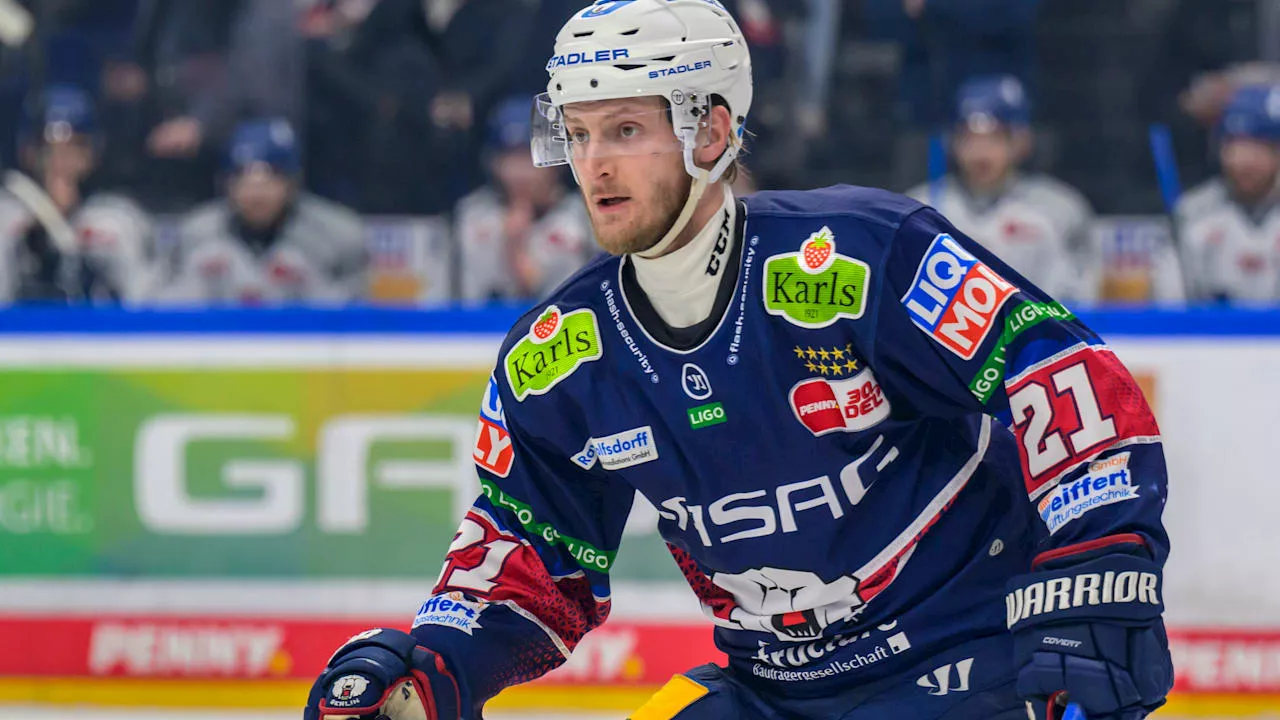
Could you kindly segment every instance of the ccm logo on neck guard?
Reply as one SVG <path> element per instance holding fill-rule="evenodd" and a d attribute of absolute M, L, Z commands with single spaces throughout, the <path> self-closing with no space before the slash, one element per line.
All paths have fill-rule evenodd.
<path fill-rule="evenodd" d="M 1099 605 L 1136 603 L 1160 606 L 1159 579 L 1155 573 L 1132 571 L 1117 572 L 1109 571 L 1102 573 L 1085 573 L 1070 577 L 1055 578 L 1030 584 L 1006 595 L 1007 625 L 1011 628 L 1017 623 L 1035 616 L 1072 609 Z"/>

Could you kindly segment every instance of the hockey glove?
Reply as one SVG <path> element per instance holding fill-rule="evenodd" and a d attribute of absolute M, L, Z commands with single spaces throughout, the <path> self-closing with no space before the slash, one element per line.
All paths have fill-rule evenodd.
<path fill-rule="evenodd" d="M 458 685 L 440 655 L 418 645 L 412 636 L 402 631 L 384 628 L 369 630 L 355 635 L 336 651 L 313 686 L 304 713 L 304 720 L 386 719 L 391 720 L 459 720 L 461 703 Z"/>
<path fill-rule="evenodd" d="M 1173 667 L 1161 614 L 1163 610 L 1161 568 L 1151 559 L 1141 535 L 1114 536 L 1045 553 L 1037 557 L 1032 573 L 1016 577 L 1009 583 L 1006 601 L 1008 627 L 1013 631 L 1018 694 L 1030 703 L 1038 718 L 1046 717 L 1051 697 L 1065 690 L 1073 703 L 1078 703 L 1091 720 L 1139 720 L 1162 705 L 1173 683 Z"/>

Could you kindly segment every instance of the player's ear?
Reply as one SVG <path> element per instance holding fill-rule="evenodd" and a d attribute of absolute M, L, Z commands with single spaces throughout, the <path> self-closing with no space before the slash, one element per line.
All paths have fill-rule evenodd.
<path fill-rule="evenodd" d="M 712 167 L 728 147 L 732 120 L 727 108 L 720 105 L 713 105 L 710 110 L 706 126 L 700 133 L 702 141 L 695 152 L 695 160 L 700 167 Z"/>

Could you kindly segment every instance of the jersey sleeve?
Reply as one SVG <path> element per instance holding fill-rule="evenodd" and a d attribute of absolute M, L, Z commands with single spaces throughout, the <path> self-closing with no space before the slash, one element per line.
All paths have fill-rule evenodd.
<path fill-rule="evenodd" d="M 463 686 L 464 718 L 478 718 L 483 703 L 507 686 L 535 679 L 564 662 L 584 635 L 605 620 L 610 610 L 609 574 L 636 491 L 587 462 L 582 446 L 575 453 L 556 441 L 572 415 L 555 396 L 530 396 L 522 403 L 511 403 L 500 369 L 490 381 L 480 413 L 474 455 L 482 492 L 461 522 L 432 595 L 423 603 L 413 622 L 412 633 L 420 644 L 442 654 Z"/>
<path fill-rule="evenodd" d="M 912 213 L 900 225 L 883 259 L 873 343 L 877 371 L 923 415 L 950 416 L 979 412 L 993 416 L 1016 437 L 1024 492 L 1040 518 L 1041 555 L 1091 549 L 1138 536 L 1156 562 L 1163 563 L 1169 544 L 1161 519 L 1166 491 L 1166 466 L 1156 421 L 1137 383 L 1107 345 L 1068 309 L 1045 294 L 928 207 Z"/>

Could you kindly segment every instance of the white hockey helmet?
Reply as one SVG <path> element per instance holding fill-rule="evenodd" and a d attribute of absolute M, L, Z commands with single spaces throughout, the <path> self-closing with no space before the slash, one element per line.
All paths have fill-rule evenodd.
<path fill-rule="evenodd" d="M 540 166 L 570 164 L 572 149 L 561 121 L 561 109 L 565 104 L 660 95 L 670 103 L 673 128 L 683 153 L 686 171 L 702 186 L 717 181 L 742 150 L 744 128 L 753 96 L 750 58 L 746 42 L 735 20 L 718 0 L 598 0 L 569 19 L 557 36 L 554 54 L 546 66 L 550 77 L 547 92 L 535 99 L 532 139 L 534 163 Z M 730 142 L 712 170 L 698 169 L 693 158 L 699 128 L 703 126 L 715 94 L 726 102 L 732 119 Z"/>

